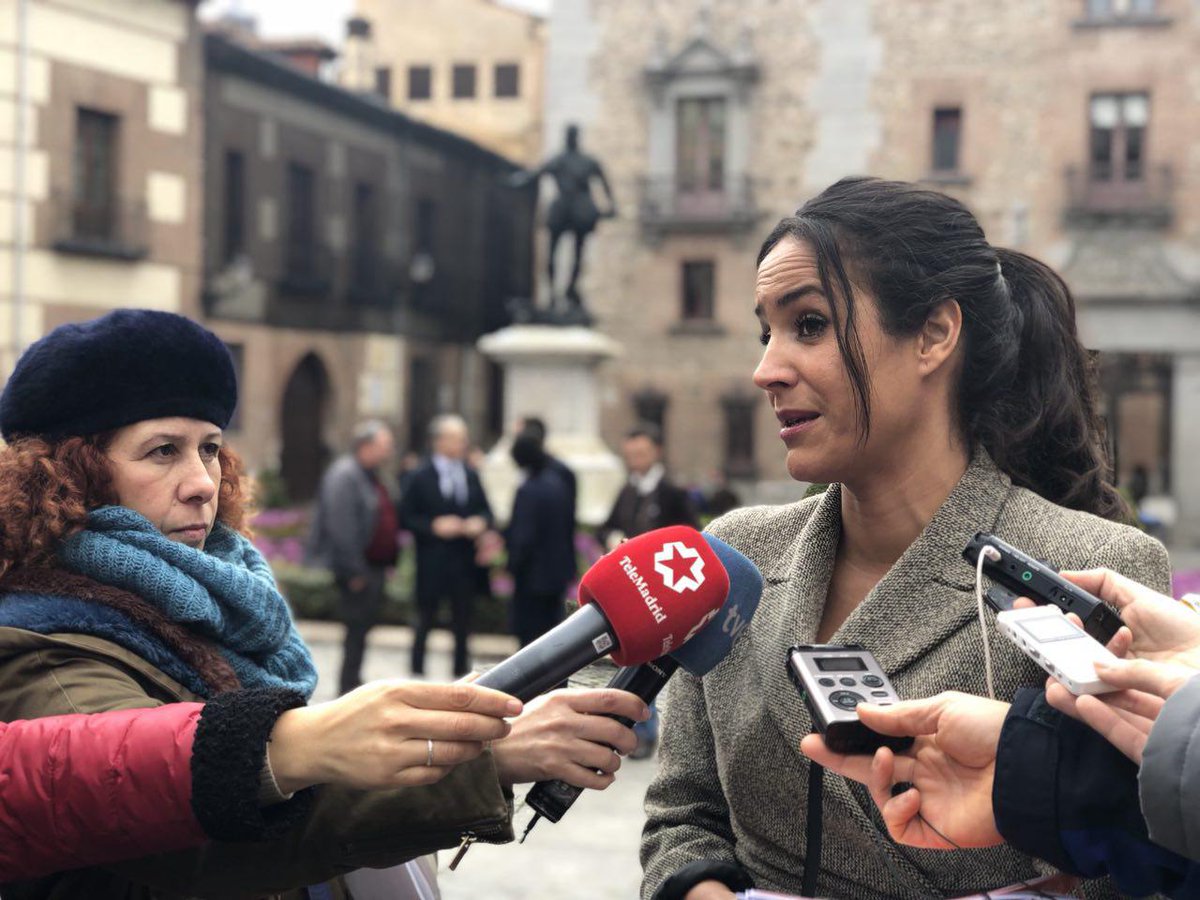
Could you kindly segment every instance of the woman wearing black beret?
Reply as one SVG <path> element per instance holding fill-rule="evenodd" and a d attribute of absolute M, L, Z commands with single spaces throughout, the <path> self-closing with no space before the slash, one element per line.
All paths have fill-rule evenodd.
<path fill-rule="evenodd" d="M 205 700 L 240 688 L 279 691 L 303 701 L 311 695 L 318 675 L 268 565 L 245 536 L 246 501 L 240 461 L 222 437 L 238 399 L 229 351 L 216 336 L 182 316 L 147 310 L 118 310 L 93 321 L 59 327 L 27 350 L 0 395 L 0 431 L 9 445 L 0 452 L 0 721 Z M 308 806 L 273 840 L 244 844 L 211 842 L 198 850 L 156 855 L 105 869 L 88 868 L 3 886 L 4 898 L 99 898 L 309 896 L 345 896 L 338 874 L 362 867 L 387 867 L 470 838 L 498 843 L 512 838 L 509 785 L 517 781 L 584 773 L 575 779 L 596 787 L 596 768 L 616 769 L 613 751 L 579 739 L 576 719 L 551 702 L 509 724 L 503 720 L 521 710 L 518 701 L 473 685 L 371 684 L 308 717 L 307 740 L 271 747 L 266 755 L 246 752 L 247 734 L 230 728 L 226 753 L 209 759 L 246 787 L 243 807 L 257 809 L 261 795 L 278 799 L 305 784 L 273 777 L 271 764 L 299 744 L 322 745 L 327 769 Z M 388 740 L 398 747 L 392 775 L 368 771 L 365 750 L 373 741 Z M 600 716 L 593 739 L 629 749 L 635 741 L 628 730 Z M 643 704 L 623 694 L 613 710 L 637 719 Z M 529 762 L 528 746 L 539 739 L 545 751 Z M 374 788 L 383 783 L 396 788 L 366 793 L 347 787 Z M 247 758 L 265 766 L 246 772 Z"/>

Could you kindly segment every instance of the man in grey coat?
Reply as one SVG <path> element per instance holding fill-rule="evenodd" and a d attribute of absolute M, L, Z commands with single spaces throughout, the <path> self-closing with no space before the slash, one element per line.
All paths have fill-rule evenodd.
<path fill-rule="evenodd" d="M 379 472 L 393 452 L 394 440 L 390 428 L 381 421 L 367 421 L 355 427 L 351 451 L 332 462 L 322 478 L 310 541 L 310 558 L 330 569 L 340 592 L 341 614 L 346 630 L 339 690 L 344 693 L 362 684 L 361 671 L 367 635 L 378 620 L 382 609 L 387 569 L 395 564 L 398 554 L 398 517 L 393 497 Z"/>

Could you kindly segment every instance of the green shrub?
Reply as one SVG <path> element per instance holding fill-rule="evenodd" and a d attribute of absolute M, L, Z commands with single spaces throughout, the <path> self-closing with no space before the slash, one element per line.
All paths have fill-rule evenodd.
<path fill-rule="evenodd" d="M 281 592 L 287 599 L 296 618 L 338 621 L 339 592 L 329 571 L 275 560 L 272 564 Z M 382 613 L 382 623 L 397 625 L 415 625 L 415 615 L 412 587 L 415 570 L 411 552 L 402 555 L 400 566 L 394 571 L 385 588 L 387 600 Z M 496 597 L 492 599 L 479 599 L 474 606 L 473 632 L 509 634 L 509 597 Z M 449 610 L 447 605 L 441 612 L 443 626 L 449 626 Z"/>

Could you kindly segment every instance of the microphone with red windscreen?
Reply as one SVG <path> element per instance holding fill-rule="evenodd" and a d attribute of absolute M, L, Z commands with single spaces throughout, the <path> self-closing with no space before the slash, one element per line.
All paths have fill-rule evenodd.
<path fill-rule="evenodd" d="M 524 701 L 532 699 L 609 652 L 620 666 L 632 666 L 651 661 L 682 646 L 716 615 L 729 594 L 730 580 L 722 561 L 699 532 L 683 525 L 651 531 L 625 542 L 603 557 L 584 575 L 580 585 L 580 609 L 562 623 L 482 675 L 474 683 L 504 692 Z"/>

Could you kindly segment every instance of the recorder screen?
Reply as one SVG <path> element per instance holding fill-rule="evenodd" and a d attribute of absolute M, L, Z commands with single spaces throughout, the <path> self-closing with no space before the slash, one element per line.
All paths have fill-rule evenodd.
<path fill-rule="evenodd" d="M 1049 617 L 1033 619 L 1019 622 L 1020 627 L 1037 641 L 1043 643 L 1083 637 L 1085 635 L 1069 621 L 1062 617 L 1053 616 Z"/>
<path fill-rule="evenodd" d="M 861 658 L 851 657 L 826 657 L 815 659 L 818 670 L 825 672 L 867 671 L 867 667 Z"/>

